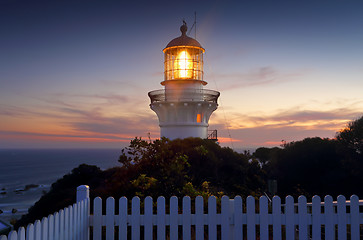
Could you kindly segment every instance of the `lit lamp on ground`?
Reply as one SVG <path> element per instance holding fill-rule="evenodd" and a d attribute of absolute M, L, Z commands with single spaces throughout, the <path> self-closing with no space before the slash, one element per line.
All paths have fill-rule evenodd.
<path fill-rule="evenodd" d="M 208 83 L 203 80 L 203 54 L 205 51 L 198 41 L 186 35 L 187 27 L 185 23 L 180 27 L 182 35 L 170 41 L 164 50 L 164 81 L 160 83 L 165 89 L 148 92 L 151 101 L 150 108 L 155 111 L 159 119 L 160 133 L 161 137 L 166 137 L 170 139 L 193 137 L 208 138 L 208 122 L 211 115 L 217 108 L 217 100 L 220 94 L 220 92 L 205 89 L 202 87 Z M 214 139 L 217 140 L 216 132 L 214 132 Z"/>

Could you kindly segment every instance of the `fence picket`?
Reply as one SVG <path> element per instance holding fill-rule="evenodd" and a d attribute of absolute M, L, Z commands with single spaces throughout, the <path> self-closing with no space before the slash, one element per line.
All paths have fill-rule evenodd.
<path fill-rule="evenodd" d="M 229 212 L 229 238 L 230 240 L 234 240 L 234 199 L 229 199 L 229 204 L 228 204 L 229 206 L 229 210 L 228 208 Z"/>
<path fill-rule="evenodd" d="M 106 201 L 106 240 L 114 240 L 114 228 L 115 224 L 114 224 L 115 206 L 115 200 L 113 197 L 109 197 Z"/>
<path fill-rule="evenodd" d="M 358 196 L 354 195 L 352 195 L 350 199 L 350 205 L 351 223 L 351 239 L 354 240 L 358 240 L 360 237 L 360 231 L 359 226 L 360 228 L 359 217 L 359 200 Z"/>
<path fill-rule="evenodd" d="M 93 239 L 96 240 L 101 240 L 102 228 L 102 200 L 100 197 L 96 197 L 94 200 L 94 207 L 93 230 Z M 76 210 L 75 207 L 74 210 Z M 74 225 L 76 225 L 75 222 Z M 76 214 L 76 211 L 75 212 Z"/>
<path fill-rule="evenodd" d="M 281 201 L 280 197 L 276 196 L 274 196 L 272 200 L 272 211 L 273 217 L 272 215 L 273 221 L 273 239 L 281 239 Z"/>
<path fill-rule="evenodd" d="M 68 207 L 64 209 L 64 237 L 65 239 L 69 239 L 69 209 Z"/>
<path fill-rule="evenodd" d="M 157 202 L 157 239 L 160 240 L 165 240 L 165 198 L 163 197 L 158 197 Z"/>
<path fill-rule="evenodd" d="M 333 216 L 334 212 L 333 205 L 333 199 L 330 195 L 326 195 L 324 199 L 324 210 L 325 228 L 325 240 L 328 240 L 335 239 L 334 229 Z"/>
<path fill-rule="evenodd" d="M 233 236 L 234 236 L 234 240 L 242 240 L 243 236 L 243 225 L 242 220 L 243 210 L 242 203 L 242 199 L 240 196 L 236 196 L 234 199 L 234 220 L 235 224 Z"/>
<path fill-rule="evenodd" d="M 89 224 L 90 218 L 89 219 L 90 213 L 90 200 L 91 199 L 87 198 L 85 200 L 85 209 L 84 216 L 85 220 L 84 223 L 85 225 L 83 229 L 84 231 L 85 240 L 89 240 L 90 236 L 90 222 Z"/>
<path fill-rule="evenodd" d="M 317 240 L 321 239 L 321 201 L 320 197 L 315 195 L 312 199 L 312 240 Z"/>
<path fill-rule="evenodd" d="M 25 232 L 26 232 L 24 227 L 20 227 L 18 231 L 18 240 L 25 240 Z"/>
<path fill-rule="evenodd" d="M 299 240 L 306 240 L 308 239 L 307 230 L 307 201 L 305 196 L 300 196 L 298 199 L 298 203 L 299 229 Z"/>
<path fill-rule="evenodd" d="M 190 240 L 191 238 L 191 200 L 189 196 L 185 196 L 184 198 L 183 196 L 183 215 L 182 219 L 183 223 L 183 240 Z"/>
<path fill-rule="evenodd" d="M 18 236 L 17 232 L 15 231 L 11 231 L 8 236 L 8 240 L 17 240 Z"/>
<path fill-rule="evenodd" d="M 59 214 L 57 211 L 54 215 L 54 239 L 56 240 L 60 240 L 59 237 Z"/>
<path fill-rule="evenodd" d="M 132 232 L 131 238 L 134 240 L 139 240 L 140 238 L 140 217 L 139 219 L 140 213 L 140 201 L 139 197 L 134 197 L 132 200 L 132 204 L 131 211 L 132 209 L 131 224 Z"/>
<path fill-rule="evenodd" d="M 145 198 L 144 203 L 144 239 L 147 240 L 152 240 L 153 238 L 153 225 L 152 221 L 153 215 L 153 199 L 149 196 Z M 176 215 L 178 212 L 178 206 L 176 206 Z M 170 200 L 170 209 L 172 205 L 172 200 Z M 171 208 L 170 210 L 170 214 L 172 212 Z M 170 231 L 172 231 L 171 228 L 170 226 Z M 174 239 L 176 238 L 172 238 L 170 239 Z"/>
<path fill-rule="evenodd" d="M 178 198 L 175 196 L 174 196 L 170 198 L 170 239 L 178 239 Z"/>
<path fill-rule="evenodd" d="M 121 197 L 119 200 L 119 239 L 122 240 L 127 240 L 127 221 L 128 209 L 127 198 L 125 197 Z"/>
<path fill-rule="evenodd" d="M 73 225 L 72 229 L 73 227 L 72 235 L 71 239 L 74 240 L 76 240 L 77 232 L 77 224 L 76 226 L 77 222 L 77 204 L 75 204 L 77 203 L 73 204 L 72 211 L 72 221 Z"/>
<path fill-rule="evenodd" d="M 50 239 L 54 239 L 54 217 L 51 213 L 51 215 L 48 215 L 48 238 Z M 71 239 L 70 237 L 69 239 Z"/>
<path fill-rule="evenodd" d="M 8 240 L 7 236 L 3 235 L 1 235 L 0 238 L 0 240 Z"/>
<path fill-rule="evenodd" d="M 82 234 L 82 224 L 83 226 L 82 222 L 83 218 L 82 220 L 82 215 L 83 201 L 79 202 L 77 202 L 77 219 L 76 217 L 77 225 L 76 223 L 77 227 L 77 231 L 76 238 L 78 240 L 83 240 L 82 237 L 83 237 Z"/>
<path fill-rule="evenodd" d="M 346 215 L 346 199 L 344 196 L 340 195 L 339 195 L 337 199 L 337 204 L 338 204 L 337 208 L 338 218 L 338 239 L 341 240 L 346 240 L 347 238 L 347 234 Z"/>
<path fill-rule="evenodd" d="M 204 205 L 203 201 L 204 201 L 202 196 L 197 196 L 195 200 L 195 206 L 196 222 L 195 226 L 196 232 L 196 239 L 204 239 Z"/>
<path fill-rule="evenodd" d="M 41 240 L 41 224 L 40 220 L 36 220 L 34 225 L 35 235 L 35 240 Z"/>
<path fill-rule="evenodd" d="M 32 224 L 28 224 L 26 231 L 26 240 L 34 240 L 34 225 Z"/>
<path fill-rule="evenodd" d="M 287 196 L 285 199 L 285 212 L 286 218 L 285 216 L 286 222 L 286 239 L 289 240 L 294 240 L 295 238 L 295 215 L 294 204 L 294 200 L 292 196 Z"/>
<path fill-rule="evenodd" d="M 59 237 L 60 239 L 64 239 L 64 213 L 63 209 L 59 211 Z"/>
<path fill-rule="evenodd" d="M 69 206 L 69 230 L 68 239 L 72 239 L 74 229 L 73 220 L 73 206 L 71 206 L 73 205 Z"/>
<path fill-rule="evenodd" d="M 49 233 L 48 226 L 48 218 L 44 217 L 43 218 L 41 222 L 41 239 L 44 240 L 48 240 L 48 231 Z"/>
<path fill-rule="evenodd" d="M 216 199 L 215 196 L 210 196 L 208 200 L 208 239 L 211 240 L 216 240 L 217 238 L 217 225 L 216 221 L 217 215 L 216 203 Z"/>
<path fill-rule="evenodd" d="M 8 240 L 17 240 L 18 235 L 16 231 L 11 231 L 8 236 Z"/>
<path fill-rule="evenodd" d="M 222 235 L 221 236 L 222 240 L 230 240 L 230 230 L 229 215 L 230 209 L 229 204 L 229 199 L 227 196 L 223 196 L 221 200 L 221 231 Z"/>
<path fill-rule="evenodd" d="M 260 211 L 259 209 L 260 219 L 260 239 L 263 240 L 268 240 L 268 200 L 266 196 L 261 196 L 259 200 L 259 205 Z"/>
<path fill-rule="evenodd" d="M 248 196 L 247 199 L 247 239 L 255 240 L 256 238 L 256 225 L 255 205 L 255 201 L 254 197 L 250 196 Z"/>

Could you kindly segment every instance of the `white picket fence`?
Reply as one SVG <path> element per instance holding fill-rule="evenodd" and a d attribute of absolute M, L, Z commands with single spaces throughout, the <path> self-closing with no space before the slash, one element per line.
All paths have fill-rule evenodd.
<path fill-rule="evenodd" d="M 118 200 L 118 213 L 115 212 L 115 198 L 109 197 L 106 201 L 106 209 L 102 209 L 102 199 L 98 197 L 94 199 L 93 215 L 89 215 L 89 205 L 88 188 L 81 186 L 77 189 L 77 203 L 49 217 L 28 226 L 26 231 L 23 227 L 18 232 L 12 231 L 8 237 L 2 236 L 0 240 L 30 240 L 73 239 L 77 240 L 100 239 L 114 240 L 139 239 L 196 239 L 229 240 L 246 239 L 250 240 L 259 239 L 294 239 L 305 240 L 312 239 L 343 240 L 347 239 L 360 240 L 360 226 L 363 222 L 363 214 L 359 210 L 359 199 L 354 194 L 348 202 L 344 196 L 339 196 L 334 203 L 331 196 L 327 196 L 321 201 L 320 197 L 314 196 L 311 203 L 307 203 L 306 197 L 300 196 L 296 204 L 291 196 L 285 197 L 285 203 L 281 205 L 281 199 L 275 196 L 270 204 L 265 196 L 260 197 L 258 201 L 249 195 L 244 203 L 242 198 L 238 196 L 233 199 L 223 196 L 220 202 L 213 196 L 208 199 L 207 206 L 204 206 L 204 199 L 198 195 L 193 202 L 190 197 L 185 197 L 180 201 L 175 197 L 170 198 L 167 203 L 165 197 L 159 197 L 154 204 L 152 197 L 146 197 L 142 203 L 138 197 L 131 199 L 131 205 L 127 198 L 123 197 Z M 88 234 L 91 229 L 92 234 Z"/>
<path fill-rule="evenodd" d="M 77 202 L 70 206 L 46 217 L 41 220 L 37 220 L 34 224 L 29 224 L 26 228 L 22 227 L 17 230 L 19 231 L 11 231 L 8 236 L 0 236 L 0 240 L 66 240 L 70 239 L 78 240 L 89 239 L 89 187 L 84 185 L 77 187 Z"/>

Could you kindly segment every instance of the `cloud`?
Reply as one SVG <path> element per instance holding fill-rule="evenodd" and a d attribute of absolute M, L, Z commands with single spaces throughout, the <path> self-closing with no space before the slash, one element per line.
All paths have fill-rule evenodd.
<path fill-rule="evenodd" d="M 232 112 L 228 113 L 229 118 L 229 122 L 228 124 L 230 128 L 245 128 L 265 126 L 273 127 L 286 126 L 298 126 L 313 127 L 315 122 L 317 129 L 323 125 L 328 123 L 333 125 L 337 123 L 340 124 L 347 121 L 352 120 L 361 115 L 361 111 L 347 107 L 338 108 L 330 110 L 322 111 L 303 109 L 299 109 L 299 107 L 294 107 L 296 108 L 287 109 L 274 112 L 269 114 L 263 113 L 252 113 L 250 114 L 246 113 Z"/>
<path fill-rule="evenodd" d="M 234 143 L 235 146 L 240 148 L 243 147 L 250 147 L 273 146 L 279 146 L 283 140 L 289 142 L 294 141 L 298 141 L 308 137 L 313 137 L 332 138 L 335 136 L 335 132 L 329 130 L 323 129 L 307 129 L 296 127 L 288 126 L 284 126 L 276 127 L 272 128 L 268 126 L 263 126 L 259 127 L 240 129 L 230 129 L 231 137 L 242 140 L 240 143 Z M 228 144 L 228 142 L 225 143 Z"/>
<path fill-rule="evenodd" d="M 338 131 L 346 126 L 348 122 L 358 118 L 363 115 L 358 103 L 354 104 L 346 103 L 347 107 L 340 107 L 322 111 L 305 109 L 300 106 L 288 109 L 284 109 L 269 113 L 247 113 L 231 112 L 227 113 L 228 119 L 224 119 L 221 115 L 213 115 L 211 123 L 211 128 L 218 129 L 218 136 L 225 138 L 220 144 L 228 146 L 233 145 L 240 148 L 247 147 L 274 146 L 280 146 L 281 140 L 292 141 L 302 140 L 307 137 L 314 137 L 333 138 Z M 227 138 L 238 139 L 241 141 L 231 143 Z"/>
<path fill-rule="evenodd" d="M 5 116 L 17 118 L 25 118 L 23 119 L 38 117 L 43 117 L 56 118 L 60 115 L 51 111 L 46 111 L 46 109 L 34 109 L 30 107 L 26 107 L 9 105 L 1 104 L 0 107 L 0 116 Z"/>
<path fill-rule="evenodd" d="M 142 136 L 148 132 L 154 132 L 158 131 L 158 124 L 156 116 L 154 117 L 150 114 L 151 115 L 144 114 L 146 115 L 140 115 L 133 117 L 135 118 L 129 117 L 124 117 L 110 118 L 104 117 L 98 121 L 96 121 L 72 122 L 70 123 L 71 127 L 75 129 L 76 131 L 96 133 L 111 134 L 115 133 L 136 134 L 143 133 Z"/>
<path fill-rule="evenodd" d="M 250 87 L 262 85 L 266 85 L 277 84 L 293 80 L 303 75 L 304 71 L 299 71 L 288 73 L 284 73 L 270 66 L 266 66 L 256 69 L 252 70 L 247 73 L 238 73 L 216 74 L 212 74 L 212 78 L 218 79 L 222 79 L 224 81 L 221 91 L 231 90 L 233 89 Z"/>
<path fill-rule="evenodd" d="M 37 103 L 26 102 L 21 106 L 15 106 L 3 104 L 0 105 L 0 116 L 4 116 L 0 121 L 0 130 L 9 139 L 21 138 L 34 139 L 47 139 L 50 141 L 57 141 L 64 140 L 85 142 L 90 141 L 128 141 L 137 136 L 147 137 L 150 132 L 152 138 L 158 137 L 159 131 L 157 117 L 152 111 L 148 109 L 148 105 L 143 101 L 136 99 L 136 101 L 126 96 L 114 94 L 72 94 L 74 95 L 60 93 L 48 96 L 36 97 Z M 21 129 L 18 124 L 23 122 Z M 7 129 L 16 130 L 20 131 L 7 131 Z M 40 124 L 43 121 L 47 126 Z M 28 118 L 27 122 L 23 121 Z"/>

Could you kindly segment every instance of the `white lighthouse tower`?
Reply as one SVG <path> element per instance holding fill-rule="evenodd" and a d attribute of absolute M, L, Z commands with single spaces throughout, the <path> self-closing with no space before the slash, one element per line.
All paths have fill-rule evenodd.
<path fill-rule="evenodd" d="M 220 94 L 218 91 L 203 89 L 207 82 L 203 80 L 203 54 L 205 51 L 198 41 L 186 35 L 187 29 L 185 21 L 180 28 L 181 36 L 174 39 L 168 43 L 165 49 L 163 49 L 164 55 L 164 81 L 160 83 L 165 89 L 152 91 L 148 93 L 151 100 L 150 108 L 155 111 L 159 119 L 160 133 L 161 137 L 166 137 L 172 139 L 192 137 L 208 138 L 208 122 L 211 115 L 217 108 L 217 100 Z"/>

